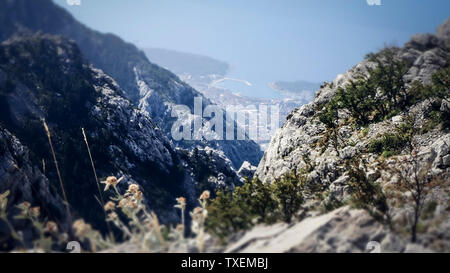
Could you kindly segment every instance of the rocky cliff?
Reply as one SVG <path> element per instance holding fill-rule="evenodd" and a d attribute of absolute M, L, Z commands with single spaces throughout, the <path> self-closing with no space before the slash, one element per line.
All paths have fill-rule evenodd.
<path fill-rule="evenodd" d="M 8 213 L 7 217 L 11 219 L 12 225 L 22 232 L 26 241 L 32 238 L 32 229 L 26 222 L 19 220 L 13 218 L 19 211 L 15 206 L 24 202 L 28 202 L 33 206 L 37 206 L 41 208 L 42 215 L 52 221 L 58 221 L 63 230 L 67 229 L 68 225 L 67 217 L 65 213 L 63 202 L 59 195 L 51 185 L 49 181 L 39 168 L 31 163 L 30 158 L 30 151 L 15 137 L 7 130 L 0 127 L 0 193 L 3 194 L 8 191 L 9 195 L 8 197 L 9 201 L 5 209 Z M 14 246 L 14 240 L 11 238 L 9 229 L 2 220 L 0 227 L 0 243 L 2 249 L 7 249 Z"/>
<path fill-rule="evenodd" d="M 380 53 L 368 55 L 366 59 L 318 90 L 313 101 L 292 112 L 283 127 L 277 132 L 258 167 L 255 176 L 269 184 L 292 174 L 304 177 L 308 190 L 299 223 L 294 225 L 263 226 L 253 229 L 231 247 L 229 251 L 277 251 L 357 252 L 364 251 L 367 243 L 372 240 L 382 243 L 382 251 L 436 251 L 448 251 L 450 246 L 448 237 L 450 224 L 449 189 L 450 151 L 449 104 L 450 90 L 449 71 L 450 59 L 449 34 L 450 18 L 432 34 L 415 35 L 401 48 L 386 48 Z M 415 206 L 413 200 L 420 200 L 420 215 L 416 244 L 408 245 L 410 228 Z M 373 204 L 355 204 L 355 195 L 362 185 L 372 185 L 362 190 L 361 200 L 369 201 L 383 195 Z M 387 102 L 384 96 L 396 88 L 403 93 L 397 102 Z M 387 105 L 396 105 L 389 114 L 378 115 Z M 409 182 L 423 187 L 413 190 L 404 188 Z M 374 214 L 374 210 L 385 214 L 382 220 Z M 367 211 L 353 211 L 354 206 L 366 208 Z M 441 94 L 434 97 L 427 97 L 428 91 Z M 389 91 L 384 91 L 386 81 L 390 87 Z M 352 204 L 344 209 L 336 209 L 346 204 Z M 397 72 L 397 85 L 394 80 Z"/>
<path fill-rule="evenodd" d="M 102 179 L 112 175 L 123 178 L 118 189 L 126 189 L 131 182 L 140 185 L 149 207 L 159 213 L 163 222 L 176 221 L 180 217 L 173 207 L 176 197 L 185 196 L 188 200 L 188 207 L 193 205 L 199 193 L 207 188 L 214 190 L 220 187 L 230 187 L 242 183 L 224 154 L 217 155 L 217 151 L 210 149 L 193 154 L 186 150 L 176 148 L 156 124 L 152 121 L 147 112 L 136 108 L 124 95 L 123 91 L 115 81 L 101 70 L 95 68 L 85 61 L 77 45 L 59 36 L 37 34 L 30 36 L 17 36 L 0 44 L 0 93 L 2 136 L 2 171 L 0 175 L 0 192 L 11 190 L 8 211 L 12 217 L 15 205 L 24 201 L 50 208 L 49 212 L 63 223 L 66 216 L 59 211 L 65 209 L 59 197 L 61 192 L 46 133 L 42 124 L 42 118 L 48 123 L 71 210 L 75 217 L 81 217 L 102 230 L 104 226 L 102 207 L 97 203 L 98 192 L 81 129 L 85 129 L 98 176 Z M 198 161 L 207 166 L 199 172 Z M 213 181 L 210 177 L 222 177 Z"/>
<path fill-rule="evenodd" d="M 338 89 L 343 87 L 359 73 L 366 71 L 367 67 L 375 65 L 367 60 L 358 64 L 347 72 L 338 76 L 332 83 L 328 83 L 316 92 L 314 101 L 299 108 L 292 112 L 286 122 L 273 139 L 258 167 L 257 176 L 264 181 L 270 181 L 280 177 L 292 170 L 299 170 L 307 165 L 302 156 L 309 152 L 311 161 L 316 163 L 316 172 L 310 176 L 317 175 L 317 179 L 325 183 L 330 183 L 339 178 L 337 165 L 344 160 L 364 151 L 370 141 L 378 135 L 392 129 L 396 122 L 400 122 L 408 115 L 408 110 L 386 121 L 369 125 L 367 135 L 363 138 L 357 135 L 362 132 L 348 126 L 342 126 L 340 129 L 348 142 L 353 141 L 356 145 L 347 145 L 343 144 L 339 147 L 341 152 L 337 154 L 333 147 L 327 147 L 323 152 L 321 147 L 313 148 L 323 136 L 326 129 L 325 124 L 321 123 L 318 115 L 322 106 L 334 97 Z M 425 82 L 429 82 L 433 73 L 440 68 L 447 67 L 450 61 L 449 49 L 447 45 L 449 38 L 448 33 L 443 36 L 445 26 L 449 24 L 448 19 L 438 30 L 436 35 L 428 34 L 416 35 L 402 48 L 395 53 L 410 64 L 409 70 L 404 77 L 406 84 L 411 85 L 416 79 Z M 439 135 L 444 139 L 447 137 L 444 129 Z M 409 111 L 415 111 L 413 106 Z M 346 116 L 344 112 L 341 121 Z M 423 114 L 426 109 L 421 109 Z"/>

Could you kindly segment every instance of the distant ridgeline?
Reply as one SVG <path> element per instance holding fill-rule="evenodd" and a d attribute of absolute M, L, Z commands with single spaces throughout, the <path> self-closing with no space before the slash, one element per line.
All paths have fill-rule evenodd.
<path fill-rule="evenodd" d="M 149 59 L 153 62 L 169 70 L 178 75 L 189 74 L 194 77 L 206 76 L 214 74 L 223 76 L 227 74 L 229 67 L 227 63 L 219 61 L 209 57 L 200 55 L 187 53 L 164 49 L 154 48 L 145 48 L 143 50 Z"/>

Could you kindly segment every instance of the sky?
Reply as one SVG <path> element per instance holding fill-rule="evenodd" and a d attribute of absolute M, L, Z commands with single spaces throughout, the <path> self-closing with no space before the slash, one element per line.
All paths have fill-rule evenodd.
<path fill-rule="evenodd" d="M 67 4 L 68 0 L 53 0 L 73 14 L 75 18 L 90 27 L 99 31 L 113 33 L 141 48 L 156 47 L 204 55 L 226 62 L 231 65 L 230 77 L 247 80 L 253 84 L 252 88 L 243 89 L 244 94 L 257 97 L 273 97 L 274 93 L 267 84 L 274 81 L 292 81 L 301 80 L 313 82 L 330 81 L 363 59 L 365 54 L 381 49 L 385 45 L 403 45 L 414 34 L 427 32 L 434 33 L 437 26 L 450 16 L 450 0 L 251 0 L 81 0 L 81 6 L 72 6 Z M 366 1 L 373 2 L 381 1 L 381 5 L 369 5 Z"/>

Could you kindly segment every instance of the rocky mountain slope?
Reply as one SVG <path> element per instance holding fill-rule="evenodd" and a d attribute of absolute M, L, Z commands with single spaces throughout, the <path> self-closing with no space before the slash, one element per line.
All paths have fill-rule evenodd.
<path fill-rule="evenodd" d="M 58 221 L 63 230 L 67 229 L 68 225 L 67 215 L 65 215 L 64 205 L 59 195 L 51 186 L 49 181 L 39 168 L 32 164 L 30 160 L 30 151 L 15 137 L 7 130 L 0 125 L 0 193 L 4 194 L 8 191 L 9 204 L 0 210 L 7 210 L 10 216 L 15 215 L 20 211 L 13 206 L 25 202 L 41 207 L 43 216 L 53 221 Z M 9 228 L 2 222 L 0 225 L 0 238 L 1 249 L 7 249 L 14 246 L 14 241 L 11 237 Z M 12 225 L 21 230 L 25 240 L 31 239 L 32 235 L 31 227 L 23 221 L 15 219 L 11 219 Z"/>
<path fill-rule="evenodd" d="M 369 142 L 378 135 L 390 129 L 407 116 L 408 112 L 404 112 L 389 120 L 379 123 L 369 125 L 367 137 L 359 138 L 360 131 L 356 130 L 350 126 L 343 126 L 341 130 L 348 142 L 352 140 L 356 145 L 346 145 L 343 142 L 339 156 L 332 147 L 326 147 L 325 152 L 319 147 L 313 148 L 322 137 L 326 127 L 319 119 L 320 107 L 331 100 L 336 94 L 338 89 L 343 87 L 359 73 L 367 70 L 367 66 L 374 65 L 366 60 L 354 67 L 344 74 L 339 75 L 333 82 L 322 87 L 315 95 L 314 101 L 292 112 L 283 127 L 272 140 L 270 145 L 258 167 L 257 176 L 264 181 L 268 181 L 278 178 L 292 170 L 299 170 L 307 165 L 302 156 L 309 151 L 311 162 L 316 161 L 316 170 L 321 172 L 318 176 L 318 180 L 326 183 L 330 183 L 339 177 L 335 166 L 345 158 L 349 158 L 363 151 Z M 449 36 L 439 36 L 439 33 L 446 33 L 443 29 L 449 25 L 448 21 L 439 28 L 436 35 L 426 34 L 414 36 L 405 46 L 396 52 L 397 56 L 411 64 L 408 71 L 404 77 L 406 84 L 411 85 L 416 79 L 426 83 L 430 82 L 431 76 L 437 69 L 449 66 L 450 54 L 447 45 Z M 445 139 L 445 130 L 441 134 Z"/>
<path fill-rule="evenodd" d="M 2 23 L 0 30 L 0 41 L 7 39 L 18 32 L 29 33 L 42 32 L 62 36 L 75 40 L 83 54 L 94 66 L 99 68 L 116 80 L 124 92 L 125 96 L 131 100 L 133 104 L 149 113 L 155 123 L 171 138 L 171 131 L 175 118 L 171 116 L 172 108 L 178 104 L 187 105 L 193 113 L 194 97 L 203 97 L 203 108 L 212 103 L 172 73 L 148 61 L 144 53 L 131 44 L 125 42 L 117 36 L 110 34 L 103 34 L 92 30 L 78 22 L 65 10 L 57 6 L 50 0 L 38 0 L 34 1 L 20 0 L 0 0 L 0 16 Z M 203 148 L 208 147 L 223 151 L 233 164 L 235 169 L 239 168 L 244 161 L 248 161 L 255 165 L 259 162 L 262 154 L 257 144 L 252 141 L 178 141 L 174 143 L 180 146 L 191 149 L 198 147 Z M 203 117 L 203 123 L 208 123 L 207 119 Z"/>
<path fill-rule="evenodd" d="M 188 200 L 188 207 L 192 206 L 200 192 L 207 188 L 214 190 L 220 187 L 233 187 L 242 183 L 226 157 L 214 150 L 195 149 L 196 154 L 175 147 L 149 116 L 147 112 L 138 109 L 126 98 L 117 83 L 103 72 L 86 62 L 76 44 L 58 36 L 36 34 L 32 36 L 17 36 L 0 44 L 0 114 L 2 153 L 0 180 L 0 192 L 11 191 L 7 212 L 11 216 L 15 214 L 15 206 L 23 200 L 40 207 L 49 215 L 64 223 L 66 215 L 60 211 L 65 209 L 59 196 L 61 192 L 42 119 L 48 123 L 53 140 L 55 150 L 71 209 L 75 217 L 81 217 L 101 230 L 105 228 L 103 212 L 95 197 L 98 192 L 81 129 L 85 129 L 99 178 L 103 179 L 109 176 L 123 177 L 118 189 L 126 189 L 131 182 L 141 186 L 147 205 L 158 213 L 164 222 L 176 221 L 180 216 L 173 207 L 176 197 L 185 196 Z M 219 181 L 210 177 L 222 177 Z M 199 161 L 204 169 L 198 168 Z"/>
<path fill-rule="evenodd" d="M 283 224 L 255 227 L 230 246 L 228 251 L 327 252 L 364 252 L 369 241 L 381 242 L 381 252 L 450 251 L 450 209 L 449 205 L 450 179 L 450 138 L 449 113 L 450 83 L 449 76 L 450 56 L 450 18 L 432 34 L 415 35 L 402 48 L 388 48 L 377 54 L 370 54 L 365 60 L 323 87 L 317 92 L 313 101 L 292 112 L 281 130 L 277 132 L 258 167 L 255 176 L 267 183 L 275 183 L 289 174 L 304 177 L 307 189 L 304 193 L 305 200 L 294 224 L 289 225 Z M 392 90 L 399 90 L 404 95 L 394 95 L 394 102 L 389 101 Z M 411 245 L 411 229 L 418 234 Z M 383 107 L 391 107 L 391 112 L 382 114 Z M 353 210 L 357 206 L 366 210 Z M 347 204 L 351 207 L 339 208 Z"/>

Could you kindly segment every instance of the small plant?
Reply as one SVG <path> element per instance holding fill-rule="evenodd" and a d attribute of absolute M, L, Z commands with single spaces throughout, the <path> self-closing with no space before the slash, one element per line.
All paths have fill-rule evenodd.
<path fill-rule="evenodd" d="M 361 132 L 362 137 L 366 137 L 367 136 L 369 132 L 369 128 L 367 127 L 366 127 L 362 129 Z"/>
<path fill-rule="evenodd" d="M 108 216 L 107 220 L 114 224 L 122 233 L 125 239 L 138 245 L 141 251 L 168 251 L 167 245 L 162 235 L 162 227 L 159 223 L 157 216 L 153 212 L 149 212 L 143 202 L 143 194 L 138 185 L 136 184 L 131 184 L 123 195 L 119 193 L 116 186 L 121 180 L 114 177 L 108 177 L 106 181 L 102 182 L 105 184 L 105 191 L 110 189 L 112 187 L 116 193 L 116 197 L 114 197 L 106 204 L 104 209 L 108 212 Z"/>
<path fill-rule="evenodd" d="M 271 190 L 275 200 L 277 201 L 282 217 L 282 220 L 288 223 L 290 223 L 293 216 L 301 207 L 303 203 L 303 198 L 302 191 L 305 180 L 305 176 L 299 177 L 295 175 L 291 174 L 282 178 L 282 179 L 271 184 Z"/>
<path fill-rule="evenodd" d="M 99 195 L 98 199 L 100 203 L 103 208 L 105 207 L 105 203 L 102 191 L 101 192 L 100 183 L 97 174 L 94 162 L 92 156 L 90 146 L 84 128 L 82 128 L 82 133 L 87 149 L 94 177 L 97 188 Z M 104 214 L 107 227 L 109 234 L 110 232 L 110 237 L 113 238 L 113 236 L 111 228 L 108 221 L 106 220 L 107 218 L 106 210 L 104 208 Z"/>
<path fill-rule="evenodd" d="M 384 102 L 380 105 L 375 105 L 380 115 L 384 117 L 392 111 L 403 108 L 405 106 L 405 102 L 407 98 L 406 86 L 403 79 L 409 69 L 409 65 L 407 63 L 397 56 L 398 48 L 394 47 L 388 47 L 375 54 L 369 54 L 365 57 L 370 61 L 375 62 L 377 65 L 375 69 L 369 69 L 370 78 L 376 88 L 377 92 L 379 90 L 384 97 Z"/>
<path fill-rule="evenodd" d="M 348 183 L 352 197 L 352 202 L 355 207 L 366 209 L 373 216 L 380 221 L 384 221 L 390 224 L 390 219 L 389 208 L 386 196 L 380 186 L 374 182 L 369 180 L 366 173 L 366 165 L 364 161 L 359 159 L 346 160 L 345 167 L 350 178 Z"/>
<path fill-rule="evenodd" d="M 323 201 L 321 206 L 321 211 L 325 213 L 332 211 L 343 206 L 344 204 L 345 203 L 337 199 L 334 195 L 329 192 L 327 192 L 323 194 Z"/>
<path fill-rule="evenodd" d="M 276 220 L 275 212 L 277 204 L 272 195 L 270 185 L 262 183 L 258 178 L 254 178 L 245 182 L 243 186 L 235 188 L 234 192 L 222 191 L 217 191 L 217 197 L 208 204 L 209 217 L 206 223 L 207 230 L 218 237 L 223 241 L 231 234 L 239 231 L 248 229 L 256 223 L 270 223 Z"/>
<path fill-rule="evenodd" d="M 209 212 L 208 219 L 206 223 L 206 228 L 208 232 L 216 236 L 224 243 L 228 236 L 239 231 L 249 229 L 253 224 L 252 219 L 254 219 L 254 215 L 252 215 L 246 210 L 247 205 L 243 202 L 238 202 L 238 200 L 232 192 L 226 191 L 218 191 L 215 199 L 210 202 L 207 207 Z M 239 206 L 240 203 L 244 206 Z"/>
<path fill-rule="evenodd" d="M 26 242 L 21 232 L 16 231 L 10 221 L 9 221 L 6 209 L 8 202 L 9 191 L 7 191 L 0 195 L 0 220 L 6 223 L 9 229 L 12 238 L 20 243 L 20 246 L 25 249 L 31 247 L 35 251 L 51 252 L 54 248 L 67 242 L 68 237 L 66 233 L 59 233 L 58 224 L 52 221 L 41 221 L 41 216 L 40 207 L 34 207 L 28 202 L 23 202 L 16 206 L 19 212 L 14 218 L 29 223 L 32 228 L 35 237 L 32 242 Z"/>
<path fill-rule="evenodd" d="M 433 200 L 429 202 L 424 206 L 423 212 L 421 218 L 423 219 L 427 219 L 432 217 L 438 205 L 438 203 L 434 200 Z"/>
<path fill-rule="evenodd" d="M 405 192 L 409 192 L 409 198 L 402 194 L 405 203 L 411 203 L 413 210 L 410 216 L 411 242 L 416 242 L 417 240 L 418 227 L 420 223 L 420 219 L 423 212 L 427 195 L 433 186 L 441 182 L 437 177 L 433 177 L 430 173 L 431 169 L 430 165 L 423 167 L 420 161 L 417 151 L 417 145 L 414 144 L 408 156 L 404 156 L 399 158 L 395 168 L 391 168 L 392 172 L 398 175 L 400 179 L 399 184 L 399 189 Z"/>
<path fill-rule="evenodd" d="M 339 156 L 339 149 L 338 149 L 340 138 L 339 132 L 338 115 L 339 106 L 336 98 L 335 98 L 326 104 L 319 115 L 319 120 L 326 125 L 326 130 L 323 136 L 319 142 L 319 146 L 322 147 L 322 152 L 327 148 L 330 142 Z"/>
<path fill-rule="evenodd" d="M 368 146 L 368 152 L 380 154 L 386 158 L 395 155 L 400 154 L 403 149 L 409 147 L 411 144 L 412 139 L 415 132 L 414 127 L 414 118 L 408 118 L 407 122 L 404 123 L 397 127 L 393 133 L 389 132 L 380 135 L 375 139 L 371 141 Z"/>
<path fill-rule="evenodd" d="M 10 193 L 9 189 L 8 191 L 7 191 L 1 194 L 0 195 L 0 220 L 1 220 L 6 223 L 13 239 L 14 239 L 21 242 L 22 246 L 25 247 L 25 243 L 22 236 L 17 233 L 8 218 L 7 209 L 8 201 L 8 197 Z"/>
<path fill-rule="evenodd" d="M 192 231 L 194 236 L 185 238 L 185 220 L 182 216 L 182 223 L 175 228 L 171 228 L 161 225 L 156 214 L 148 210 L 144 203 L 143 193 L 137 184 L 130 184 L 124 194 L 120 193 L 116 185 L 123 180 L 112 176 L 103 181 L 106 191 L 113 191 L 117 195 L 105 204 L 104 209 L 107 214 L 107 221 L 113 224 L 120 233 L 121 238 L 105 237 L 82 219 L 74 221 L 71 228 L 74 238 L 84 246 L 86 251 L 96 252 L 113 250 L 120 242 L 133 244 L 137 252 L 171 252 L 182 246 L 187 248 L 195 243 L 198 251 L 202 252 L 204 248 L 205 224 L 208 213 L 207 208 L 207 202 L 210 197 L 209 191 L 204 191 L 198 200 L 201 206 L 195 208 L 190 214 L 192 218 Z M 29 202 L 24 202 L 17 206 L 20 212 L 15 218 L 19 220 L 29 221 L 37 234 L 31 243 L 31 249 L 35 251 L 51 252 L 61 250 L 67 242 L 68 234 L 58 232 L 58 224 L 52 221 L 42 221 L 40 215 L 40 208 L 31 206 Z M 9 192 L 0 194 L 0 220 L 5 222 L 9 228 L 12 237 L 21 243 L 22 248 L 29 248 L 29 244 L 25 242 L 21 234 L 15 231 L 6 214 L 6 208 Z M 176 207 L 182 209 L 183 215 L 186 208 L 186 199 L 181 197 L 177 199 Z"/>
<path fill-rule="evenodd" d="M 196 207 L 190 214 L 192 218 L 192 231 L 196 234 L 196 238 L 198 250 L 199 252 L 203 252 L 204 242 L 203 244 L 205 233 L 205 222 L 208 214 L 207 205 L 207 201 L 210 197 L 210 192 L 208 191 L 204 191 L 199 198 L 198 201 L 200 203 L 200 207 Z"/>

